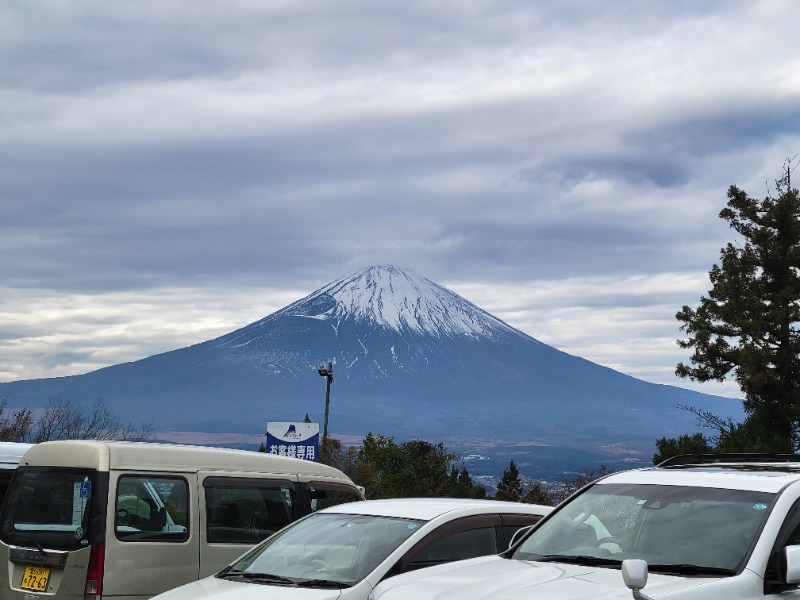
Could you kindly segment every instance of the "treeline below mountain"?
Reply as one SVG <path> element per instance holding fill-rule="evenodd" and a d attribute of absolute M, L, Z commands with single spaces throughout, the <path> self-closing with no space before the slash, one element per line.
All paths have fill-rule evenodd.
<path fill-rule="evenodd" d="M 495 492 L 490 494 L 484 486 L 473 481 L 466 467 L 457 468 L 458 455 L 447 451 L 443 444 L 420 440 L 413 440 L 398 444 L 390 437 L 369 433 L 360 446 L 344 447 L 339 440 L 328 438 L 322 442 L 320 452 L 321 462 L 342 470 L 357 484 L 365 487 L 367 499 L 410 497 L 490 498 L 500 500 L 541 504 L 553 506 L 593 480 L 610 472 L 605 465 L 557 482 L 523 481 L 513 458 L 505 470 Z"/>

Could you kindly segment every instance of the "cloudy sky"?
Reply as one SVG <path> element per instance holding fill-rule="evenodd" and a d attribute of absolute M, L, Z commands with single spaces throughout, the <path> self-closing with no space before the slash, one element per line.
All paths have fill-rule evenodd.
<path fill-rule="evenodd" d="M 76 374 L 205 341 L 261 318 L 337 278 L 371 265 L 392 264 L 431 278 L 547 344 L 646 380 L 729 395 L 739 392 L 733 385 L 696 385 L 674 377 L 675 364 L 689 357 L 675 345 L 681 333 L 674 315 L 683 304 L 696 306 L 709 285 L 707 274 L 733 233 L 718 216 L 731 183 L 764 198 L 787 158 L 800 153 L 800 3 L 793 1 L 492 0 L 365 1 L 361 0 L 87 1 L 33 0 L 0 4 L 0 381 Z"/>

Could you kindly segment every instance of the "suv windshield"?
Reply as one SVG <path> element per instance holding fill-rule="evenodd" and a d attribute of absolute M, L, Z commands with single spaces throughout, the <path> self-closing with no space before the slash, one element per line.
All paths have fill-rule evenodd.
<path fill-rule="evenodd" d="M 280 585 L 324 585 L 339 584 L 341 588 L 353 585 L 360 581 L 379 565 L 383 560 L 422 525 L 422 521 L 366 515 L 315 513 L 297 522 L 271 537 L 218 575 L 218 577 L 240 577 L 247 581 Z"/>
<path fill-rule="evenodd" d="M 528 537 L 513 554 L 513 558 L 525 560 L 548 560 L 617 565 L 624 559 L 634 558 L 647 560 L 651 571 L 733 574 L 740 568 L 766 516 L 775 494 L 742 490 L 673 486 L 621 484 L 599 484 L 590 488 L 567 503 Z"/>
<path fill-rule="evenodd" d="M 2 520 L 2 539 L 10 544 L 60 550 L 72 550 L 86 546 L 88 542 L 89 509 L 95 480 L 95 471 L 54 468 L 19 468 L 13 480 L 3 507 Z"/>

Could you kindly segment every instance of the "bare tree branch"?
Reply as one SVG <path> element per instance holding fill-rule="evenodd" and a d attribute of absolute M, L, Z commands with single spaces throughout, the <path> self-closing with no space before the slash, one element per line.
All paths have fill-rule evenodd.
<path fill-rule="evenodd" d="M 84 409 L 76 401 L 57 395 L 49 399 L 45 408 L 36 416 L 33 410 L 29 408 L 21 409 L 7 415 L 6 400 L 0 401 L 0 441 L 8 441 L 36 443 L 50 440 L 81 439 L 143 441 L 151 439 L 153 420 L 138 427 L 130 423 L 123 423 L 118 415 L 110 411 L 101 397 L 88 409 Z"/>

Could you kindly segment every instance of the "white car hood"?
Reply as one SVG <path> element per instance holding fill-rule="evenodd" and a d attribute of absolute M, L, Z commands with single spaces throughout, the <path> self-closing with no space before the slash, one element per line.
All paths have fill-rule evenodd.
<path fill-rule="evenodd" d="M 506 559 L 492 556 L 426 569 L 388 579 L 376 588 L 375 600 L 567 600 L 632 599 L 632 592 L 625 586 L 620 569 L 572 565 L 561 563 L 537 563 Z M 686 589 L 706 584 L 719 578 L 687 578 L 650 574 L 648 583 L 643 592 L 647 594 L 661 594 L 680 589 Z"/>
<path fill-rule="evenodd" d="M 340 597 L 343 590 L 333 589 L 318 589 L 300 588 L 225 580 L 212 576 L 179 587 L 158 596 L 152 600 L 297 600 L 335 600 Z"/>

